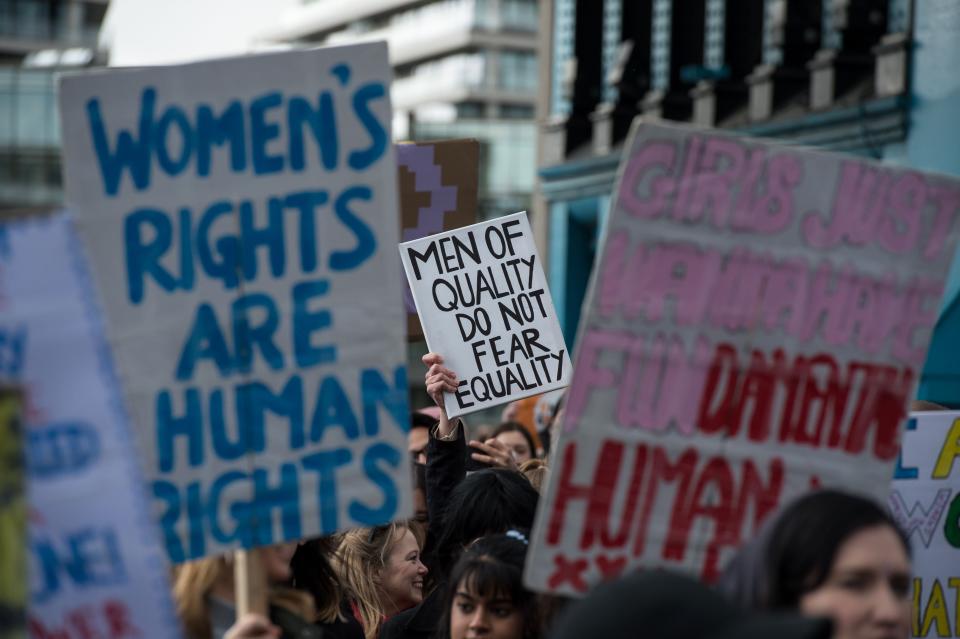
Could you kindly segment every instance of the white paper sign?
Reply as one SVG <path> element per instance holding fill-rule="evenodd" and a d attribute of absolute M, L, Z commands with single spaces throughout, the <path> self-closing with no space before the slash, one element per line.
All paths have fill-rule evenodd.
<path fill-rule="evenodd" d="M 63 79 L 60 92 L 67 194 L 91 257 L 125 391 L 140 435 L 146 469 L 169 556 L 177 562 L 240 547 L 262 545 L 388 521 L 411 513 L 409 461 L 404 449 L 408 418 L 402 288 L 393 247 L 398 240 L 397 173 L 390 135 L 389 69 L 385 43 L 244 57 L 172 67 L 93 73 Z"/>
<path fill-rule="evenodd" d="M 140 469 L 90 279 L 77 237 L 68 219 L 62 215 L 46 220 L 1 227 L 0 272 L 0 337 L 6 363 L 28 391 L 26 422 L 26 454 L 28 473 L 30 590 L 28 626 L 31 636 L 41 639 L 52 637 L 180 637 L 180 626 L 172 604 L 167 568 L 155 523 L 149 513 L 146 488 Z"/>
<path fill-rule="evenodd" d="M 561 435 L 555 451 L 548 489 L 540 504 L 527 565 L 526 582 L 536 589 L 575 594 L 633 567 L 667 567 L 712 581 L 730 556 L 780 504 L 816 486 L 835 486 L 885 499 L 907 406 L 921 371 L 949 265 L 955 255 L 960 183 L 954 179 L 692 127 L 651 125 L 637 121 L 625 145 L 614 200 L 587 297 Z"/>
<path fill-rule="evenodd" d="M 902 448 L 888 502 L 891 513 L 909 536 L 913 553 L 912 562 L 913 637 L 960 637 L 960 503 L 960 412 L 926 412 L 912 414 L 902 439 Z"/>
<path fill-rule="evenodd" d="M 445 366 L 456 372 L 459 380 L 457 393 L 445 393 L 445 407 L 450 418 L 565 386 L 569 383 L 571 365 L 526 214 L 522 212 L 401 244 L 400 253 L 429 349 L 443 356 Z"/>

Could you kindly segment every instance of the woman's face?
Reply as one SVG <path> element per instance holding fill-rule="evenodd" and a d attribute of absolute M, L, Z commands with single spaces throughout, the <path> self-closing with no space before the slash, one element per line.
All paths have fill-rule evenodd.
<path fill-rule="evenodd" d="M 526 439 L 522 433 L 515 431 L 508 431 L 498 434 L 496 439 L 505 445 L 513 453 L 516 463 L 519 465 L 532 458 L 532 452 Z"/>
<path fill-rule="evenodd" d="M 282 583 L 288 581 L 292 576 L 292 572 L 290 566 L 290 562 L 296 550 L 296 543 L 283 543 L 261 548 L 258 552 L 261 559 L 262 563 L 268 582 L 273 583 Z"/>
<path fill-rule="evenodd" d="M 465 579 L 458 584 L 450 613 L 450 639 L 522 639 L 523 635 L 524 621 L 522 611 L 514 605 L 511 599 L 498 596 L 483 597 L 472 591 L 467 585 Z"/>
<path fill-rule="evenodd" d="M 381 574 L 381 582 L 385 599 L 384 611 L 388 616 L 419 604 L 423 598 L 423 584 L 427 569 L 420 559 L 420 549 L 416 539 L 409 529 L 404 529 L 402 535 L 389 554 Z"/>
<path fill-rule="evenodd" d="M 904 639 L 910 636 L 910 563 L 900 538 L 892 528 L 886 525 L 877 525 L 860 531 L 849 537 L 840 547 L 828 577 L 818 588 L 801 597 L 800 609 L 804 614 L 832 618 L 834 625 L 834 639 Z"/>

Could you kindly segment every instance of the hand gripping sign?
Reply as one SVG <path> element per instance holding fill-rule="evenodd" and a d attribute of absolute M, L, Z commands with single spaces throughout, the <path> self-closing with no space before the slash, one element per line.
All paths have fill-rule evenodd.
<path fill-rule="evenodd" d="M 67 198 L 75 210 L 107 317 L 108 333 L 138 432 L 157 517 L 170 559 L 181 561 L 236 548 L 262 545 L 388 521 L 411 512 L 409 461 L 403 451 L 408 420 L 402 283 L 391 248 L 398 240 L 397 170 L 390 138 L 389 66 L 383 42 L 356 46 L 263 55 L 133 71 L 110 71 L 65 78 L 60 89 Z"/>
<path fill-rule="evenodd" d="M 780 504 L 811 487 L 832 485 L 885 498 L 908 400 L 912 397 L 956 244 L 960 184 L 953 179 L 716 132 L 636 123 L 624 151 L 605 237 L 593 271 L 562 428 L 547 493 L 541 501 L 526 572 L 527 583 L 538 589 L 576 594 L 633 566 L 665 566 L 713 580 L 728 557 Z"/>

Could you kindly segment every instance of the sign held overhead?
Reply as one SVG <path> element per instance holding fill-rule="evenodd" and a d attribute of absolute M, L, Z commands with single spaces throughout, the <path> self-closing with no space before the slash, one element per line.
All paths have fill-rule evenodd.
<path fill-rule="evenodd" d="M 456 372 L 459 378 L 458 391 L 445 397 L 446 412 L 453 417 L 565 386 L 569 383 L 571 365 L 526 215 L 522 212 L 482 223 L 400 244 L 401 256 L 429 349 L 443 356 L 447 367 Z"/>

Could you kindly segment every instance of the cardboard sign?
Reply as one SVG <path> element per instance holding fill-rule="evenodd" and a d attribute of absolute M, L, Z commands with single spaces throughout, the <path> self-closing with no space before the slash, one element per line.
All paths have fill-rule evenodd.
<path fill-rule="evenodd" d="M 0 383 L 0 638 L 12 639 L 26 636 L 27 580 L 27 514 L 23 455 L 22 396 L 21 390 L 13 386 Z M 6 337 L 7 333 L 0 326 L 0 336 Z"/>
<path fill-rule="evenodd" d="M 400 253 L 429 349 L 443 356 L 447 367 L 455 371 L 460 379 L 457 393 L 445 393 L 445 407 L 450 418 L 565 386 L 569 383 L 571 365 L 526 214 L 517 213 L 487 222 L 401 244 Z"/>
<path fill-rule="evenodd" d="M 913 637 L 960 637 L 960 562 L 957 557 L 960 552 L 960 412 L 913 413 L 906 428 L 888 502 L 891 513 L 910 538 L 913 553 L 912 562 Z"/>
<path fill-rule="evenodd" d="M 65 216 L 2 227 L 9 243 L 0 257 L 0 297 L 4 304 L 0 327 L 7 371 L 27 389 L 24 423 L 29 514 L 29 544 L 24 542 L 20 552 L 29 551 L 29 578 L 14 583 L 29 592 L 28 627 L 32 637 L 180 637 L 180 625 L 173 608 L 166 564 L 156 526 L 149 513 L 147 489 L 140 469 L 119 387 L 79 240 Z M 3 570 L 13 567 L 2 561 Z"/>
<path fill-rule="evenodd" d="M 384 43 L 245 57 L 173 67 L 96 73 L 63 79 L 61 90 L 66 189 L 93 264 L 125 390 L 143 446 L 145 467 L 169 557 L 177 562 L 240 547 L 262 545 L 386 522 L 411 512 L 409 459 L 404 450 L 408 421 L 402 281 L 392 248 L 398 240 L 396 168 L 390 137 L 389 69 Z"/>
<path fill-rule="evenodd" d="M 476 220 L 479 167 L 479 141 L 471 139 L 402 144 L 396 146 L 399 177 L 399 191 L 402 225 L 401 240 L 408 241 L 473 224 Z M 410 339 L 420 339 L 423 335 L 412 294 L 405 282 L 404 289 L 404 300 L 407 313 L 407 334 Z"/>
<path fill-rule="evenodd" d="M 856 159 L 689 128 L 636 123 L 625 147 L 612 209 L 588 294 L 562 432 L 553 463 L 549 489 L 540 506 L 525 578 L 536 589 L 574 593 L 638 565 L 670 567 L 712 581 L 731 554 L 780 504 L 812 487 L 833 485 L 885 499 L 907 403 L 913 394 L 956 243 L 960 182 Z"/>

